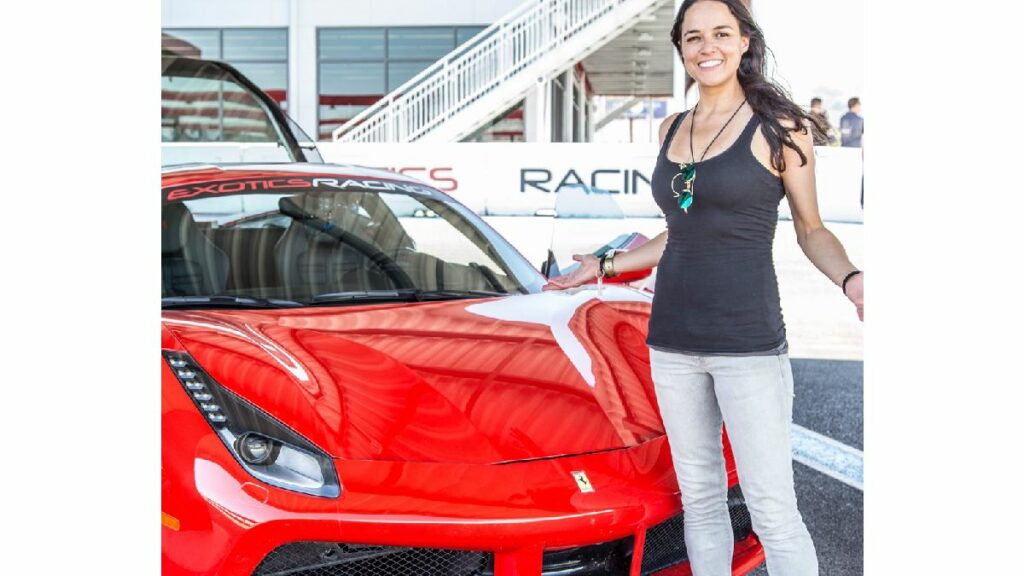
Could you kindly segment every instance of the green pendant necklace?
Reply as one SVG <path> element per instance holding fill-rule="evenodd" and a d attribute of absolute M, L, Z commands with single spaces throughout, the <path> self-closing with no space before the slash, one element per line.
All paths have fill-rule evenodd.
<path fill-rule="evenodd" d="M 693 148 L 693 133 L 697 103 L 691 111 L 691 120 L 689 144 L 690 150 L 690 163 L 679 163 L 680 172 L 674 176 L 670 183 L 670 188 L 680 207 L 686 214 L 694 199 L 693 185 L 696 174 L 696 163 Z M 733 113 L 705 149 L 699 161 L 703 161 L 709 149 L 747 101 L 745 97 L 740 105 Z M 682 177 L 683 188 L 681 192 L 676 191 L 676 179 Z"/>

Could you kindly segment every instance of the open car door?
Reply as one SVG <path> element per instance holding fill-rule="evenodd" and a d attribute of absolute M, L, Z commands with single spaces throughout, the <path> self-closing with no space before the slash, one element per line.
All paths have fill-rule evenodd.
<path fill-rule="evenodd" d="M 224 62 L 182 56 L 165 50 L 162 57 L 162 166 L 202 162 L 323 162 L 314 142 L 282 111 L 278 104 L 234 67 Z"/>

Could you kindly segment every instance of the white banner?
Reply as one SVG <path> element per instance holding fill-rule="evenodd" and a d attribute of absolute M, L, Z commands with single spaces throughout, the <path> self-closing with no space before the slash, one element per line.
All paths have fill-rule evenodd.
<path fill-rule="evenodd" d="M 568 185 L 582 184 L 603 189 L 617 195 L 625 217 L 660 217 L 662 213 L 653 200 L 650 184 L 658 150 L 647 144 L 552 143 L 498 143 L 392 144 L 317 143 L 326 162 L 353 164 L 388 169 L 420 179 L 451 195 L 473 210 L 485 215 L 533 215 L 554 209 L 556 192 Z M 816 147 L 816 166 L 819 209 L 824 220 L 862 222 L 861 195 L 861 149 Z M 781 202 L 780 215 L 789 217 L 789 203 Z"/>

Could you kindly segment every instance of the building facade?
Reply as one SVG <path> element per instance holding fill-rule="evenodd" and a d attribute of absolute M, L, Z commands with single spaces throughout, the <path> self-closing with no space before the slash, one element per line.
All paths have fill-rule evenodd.
<path fill-rule="evenodd" d="M 372 2 L 317 0 L 164 0 L 162 6 L 163 49 L 206 58 L 220 59 L 232 63 L 277 101 L 304 131 L 320 140 L 331 140 L 335 130 L 427 68 L 476 39 L 494 23 L 542 5 L 561 11 L 555 18 L 570 18 L 575 2 L 564 0 L 436 0 L 376 0 Z M 647 101 L 643 110 L 665 109 L 650 105 L 650 99 L 673 95 L 672 56 L 668 50 L 667 33 L 675 6 L 673 0 L 623 0 L 605 2 L 610 6 L 636 4 L 626 24 L 587 43 L 587 48 L 536 75 L 536 84 L 484 111 L 476 110 L 472 128 L 454 139 L 461 141 L 593 142 L 595 127 L 608 124 L 610 110 L 626 116 Z"/>

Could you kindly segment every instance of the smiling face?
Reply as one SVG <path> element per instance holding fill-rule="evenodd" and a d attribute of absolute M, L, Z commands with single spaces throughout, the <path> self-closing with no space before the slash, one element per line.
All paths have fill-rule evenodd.
<path fill-rule="evenodd" d="M 724 3 L 711 0 L 696 2 L 686 12 L 680 27 L 681 35 L 681 49 L 684 66 L 687 72 L 702 86 L 717 86 L 735 79 L 742 55 L 746 52 L 749 46 L 749 38 L 741 36 L 739 23 Z"/>

